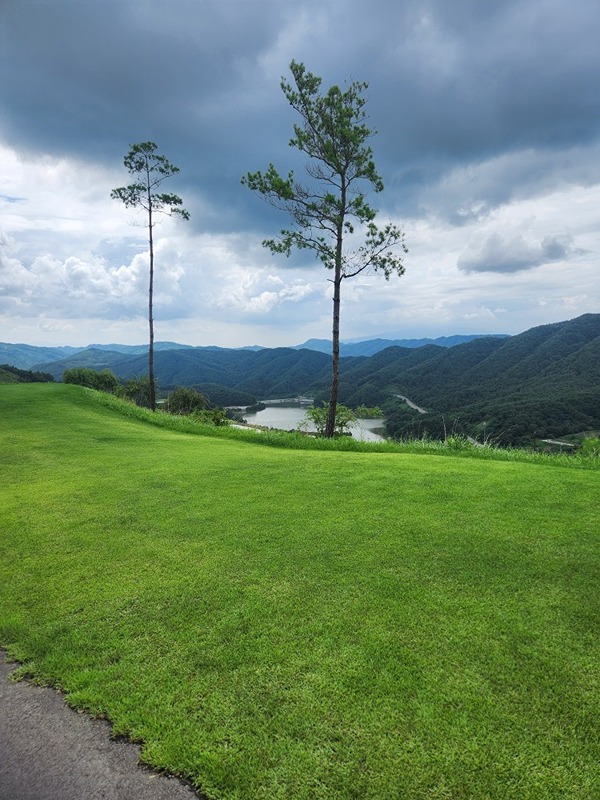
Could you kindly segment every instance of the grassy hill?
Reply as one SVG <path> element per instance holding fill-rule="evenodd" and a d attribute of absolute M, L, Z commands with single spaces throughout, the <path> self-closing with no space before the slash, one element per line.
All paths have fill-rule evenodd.
<path fill-rule="evenodd" d="M 598 471 L 537 464 L 376 451 L 342 452 L 265 447 L 259 433 L 253 441 L 184 433 L 160 426 L 162 419 L 81 387 L 56 384 L 0 386 L 1 429 L 0 644 L 23 663 L 22 673 L 65 690 L 70 705 L 110 719 L 115 732 L 142 741 L 144 762 L 186 777 L 209 799 L 363 800 L 467 798 L 471 800 L 591 800 L 600 785 L 597 721 L 599 717 L 599 547 Z"/>

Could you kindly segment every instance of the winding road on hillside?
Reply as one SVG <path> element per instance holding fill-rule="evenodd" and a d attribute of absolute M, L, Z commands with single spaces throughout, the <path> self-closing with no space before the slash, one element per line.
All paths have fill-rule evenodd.
<path fill-rule="evenodd" d="M 422 414 L 427 414 L 428 412 L 422 408 L 417 405 L 407 397 L 399 394 L 395 394 L 394 396 L 402 400 L 413 409 Z"/>

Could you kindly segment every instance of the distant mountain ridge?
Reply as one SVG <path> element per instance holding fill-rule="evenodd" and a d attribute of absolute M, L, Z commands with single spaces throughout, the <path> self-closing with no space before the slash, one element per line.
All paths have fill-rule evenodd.
<path fill-rule="evenodd" d="M 0 342 L 0 363 L 5 363 L 23 369 L 30 369 L 41 363 L 49 363 L 73 356 L 88 350 L 118 352 L 123 354 L 148 353 L 148 345 L 94 344 L 83 347 L 67 346 L 47 347 L 30 345 L 22 343 L 15 344 Z M 185 348 L 189 346 L 170 342 L 158 342 L 154 344 L 156 350 Z"/>
<path fill-rule="evenodd" d="M 103 344 L 91 344 L 79 349 L 80 352 L 87 349 L 104 350 L 126 354 L 148 354 L 148 344 L 139 345 Z M 155 351 L 182 349 L 192 348 L 194 346 L 165 341 L 159 341 L 154 344 Z"/>
<path fill-rule="evenodd" d="M 457 346 L 481 338 L 508 338 L 508 334 L 484 334 L 480 335 L 462 335 L 444 336 L 433 339 L 429 338 L 411 339 L 386 339 L 382 338 L 340 343 L 340 356 L 370 356 L 389 347 L 396 346 L 413 349 L 422 347 L 431 344 L 446 348 Z M 330 354 L 332 349 L 332 341 L 325 339 L 310 339 L 302 344 L 294 346 L 293 349 L 309 349 Z"/>
<path fill-rule="evenodd" d="M 103 351 L 125 355 L 135 355 L 148 354 L 148 344 L 132 345 L 114 344 L 90 344 L 82 347 L 66 346 L 51 347 L 35 346 L 21 343 L 15 344 L 0 342 L 0 363 L 5 363 L 25 370 L 58 361 L 89 351 Z M 398 346 L 415 348 L 430 344 L 436 344 L 445 347 L 452 347 L 477 338 L 491 336 L 505 338 L 507 334 L 484 334 L 480 335 L 458 335 L 433 339 L 385 339 L 381 338 L 351 342 L 341 342 L 340 347 L 341 355 L 371 355 L 390 346 Z M 226 348 L 212 345 L 206 346 L 196 346 L 166 341 L 159 341 L 154 344 L 155 352 L 181 349 L 220 351 L 230 350 L 255 351 L 273 348 L 266 348 L 256 345 L 250 345 L 238 348 Z M 289 349 L 307 349 L 330 354 L 332 345 L 330 340 L 322 339 L 309 339 L 305 343 L 293 346 Z M 83 357 L 83 362 L 72 365 L 87 366 L 93 358 Z"/>
<path fill-rule="evenodd" d="M 0 363 L 7 364 L 23 369 L 30 369 L 40 363 L 61 359 L 79 352 L 82 348 L 65 346 L 57 347 L 46 347 L 34 346 L 20 343 L 16 344 L 4 343 L 0 342 Z"/>

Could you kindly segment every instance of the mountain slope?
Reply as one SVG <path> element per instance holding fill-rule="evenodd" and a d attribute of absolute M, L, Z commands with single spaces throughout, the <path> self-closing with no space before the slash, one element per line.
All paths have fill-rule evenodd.
<path fill-rule="evenodd" d="M 500 442 L 521 444 L 535 438 L 556 437 L 585 430 L 600 430 L 600 315 L 589 314 L 570 321 L 535 328 L 502 342 L 485 354 L 486 345 L 480 341 L 466 344 L 449 351 L 435 366 L 435 374 L 431 374 L 430 365 L 395 374 L 404 394 L 433 413 L 432 418 L 418 420 L 419 428 L 437 436 L 440 430 L 440 414 L 457 421 L 468 431 L 483 424 Z M 406 435 L 409 427 L 416 422 L 414 415 L 398 409 L 392 415 L 392 427 L 396 435 Z"/>
<path fill-rule="evenodd" d="M 80 348 L 64 346 L 62 347 L 41 347 L 24 344 L 19 343 L 15 344 L 0 342 L 0 363 L 7 364 L 23 369 L 29 369 L 33 367 L 37 367 L 41 362 L 52 362 L 66 357 L 79 352 Z"/>

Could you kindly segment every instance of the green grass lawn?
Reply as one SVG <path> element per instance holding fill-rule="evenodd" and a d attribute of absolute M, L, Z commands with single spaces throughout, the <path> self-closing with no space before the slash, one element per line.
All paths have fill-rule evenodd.
<path fill-rule="evenodd" d="M 430 455 L 275 448 L 223 437 L 194 436 L 149 424 L 108 407 L 100 395 L 71 385 L 0 385 L 0 644 L 24 664 L 20 673 L 65 689 L 70 705 L 110 719 L 116 732 L 143 742 L 142 758 L 149 764 L 186 777 L 208 799 L 457 800 L 596 800 L 600 796 L 599 585 L 600 473 L 596 470 Z"/>

